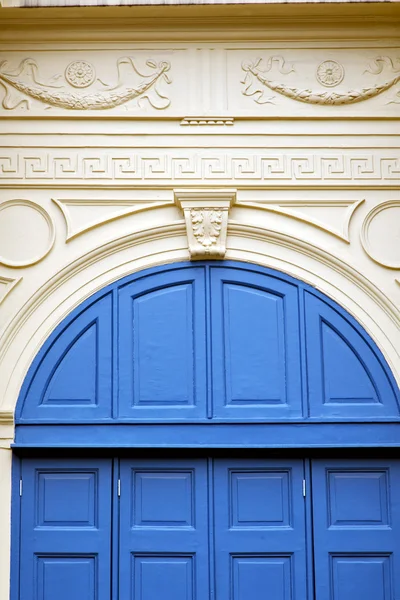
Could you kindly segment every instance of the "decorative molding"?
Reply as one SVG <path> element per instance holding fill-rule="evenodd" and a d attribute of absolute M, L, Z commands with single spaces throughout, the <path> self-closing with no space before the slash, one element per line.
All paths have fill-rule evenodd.
<path fill-rule="evenodd" d="M 48 254 L 54 245 L 55 237 L 55 230 L 54 225 L 48 213 L 39 205 L 29 200 L 23 199 L 12 199 L 4 202 L 0 204 L 0 263 L 15 268 L 31 266 L 39 262 Z M 21 207 L 30 213 L 29 218 L 27 215 L 22 219 L 20 214 L 6 221 L 2 227 L 2 218 L 6 212 L 16 210 L 20 212 Z M 40 221 L 44 222 L 47 229 L 47 237 L 43 240 L 39 240 L 38 229 Z M 18 256 L 17 258 L 13 257 L 15 250 L 16 244 L 20 244 L 16 252 Z M 26 257 L 20 257 L 21 249 L 23 253 L 27 253 Z M 10 241 L 12 246 L 7 246 Z M 38 221 L 37 215 L 40 216 Z"/>
<path fill-rule="evenodd" d="M 362 244 L 366 252 L 370 258 L 380 265 L 390 269 L 400 269 L 400 200 L 390 200 L 382 203 L 373 208 L 367 215 L 363 223 L 360 235 Z M 374 235 L 371 231 L 372 226 L 378 227 Z M 387 214 L 382 218 L 383 213 L 389 212 L 392 214 Z"/>
<path fill-rule="evenodd" d="M 228 189 L 195 189 L 191 190 L 181 189 L 174 189 L 175 204 L 184 211 L 190 256 L 192 260 L 206 258 L 219 259 L 224 258 L 226 250 L 226 242 L 229 210 L 236 200 L 236 190 Z"/>
<path fill-rule="evenodd" d="M 324 230 L 344 241 L 350 244 L 349 233 L 349 227 L 350 221 L 355 211 L 365 200 L 321 200 L 309 202 L 302 200 L 269 200 L 255 202 L 241 201 L 237 201 L 237 206 L 251 207 L 285 215 L 302 221 Z M 326 222 L 320 217 L 316 217 L 312 214 L 315 209 L 324 209 L 326 213 Z M 336 209 L 340 210 L 339 217 L 336 227 L 332 211 Z"/>
<path fill-rule="evenodd" d="M 0 304 L 1 304 L 12 290 L 22 279 L 22 277 L 16 278 L 11 278 L 3 276 L 0 276 Z"/>
<path fill-rule="evenodd" d="M 327 106 L 355 104 L 377 96 L 388 90 L 400 82 L 400 73 L 381 84 L 351 90 L 344 92 L 322 92 L 286 85 L 280 82 L 267 78 L 266 74 L 270 69 L 271 56 L 267 61 L 267 65 L 260 69 L 261 57 L 253 61 L 243 61 L 242 70 L 247 74 L 242 82 L 244 86 L 242 94 L 246 96 L 252 96 L 257 104 L 274 103 L 274 97 L 265 97 L 265 87 L 295 101 L 316 105 L 323 105 Z M 340 83 L 344 76 L 344 68 L 335 61 L 325 61 L 319 65 L 317 72 L 318 81 L 323 85 L 331 87 Z M 326 68 L 323 75 L 318 70 L 328 63 L 336 63 L 337 75 L 330 74 L 328 78 Z M 373 73 L 380 73 L 380 70 Z"/>
<path fill-rule="evenodd" d="M 13 183 L 46 185 L 79 183 L 80 188 L 94 183 L 132 186 L 133 182 L 156 183 L 183 181 L 189 185 L 196 181 L 205 181 L 237 184 L 268 187 L 292 184 L 310 184 L 314 186 L 337 184 L 349 186 L 362 184 L 369 186 L 385 184 L 398 185 L 400 178 L 400 152 L 397 148 L 357 149 L 334 149 L 317 148 L 312 151 L 289 148 L 270 149 L 240 148 L 169 148 L 165 149 L 149 148 L 80 148 L 72 147 L 48 149 L 22 148 L 0 148 L 0 186 L 10 187 Z"/>
<path fill-rule="evenodd" d="M 55 202 L 62 212 L 66 222 L 67 228 L 67 233 L 66 240 L 67 242 L 88 231 L 109 222 L 132 214 L 165 206 L 172 205 L 173 201 L 164 201 L 160 202 L 154 201 L 149 202 L 133 200 L 109 199 L 56 199 L 52 198 L 53 202 Z M 88 211 L 84 212 L 85 207 Z"/>
<path fill-rule="evenodd" d="M 316 78 L 318 82 L 322 85 L 326 87 L 334 87 L 340 84 L 344 77 L 345 73 L 344 68 L 341 64 L 336 61 L 332 60 L 326 60 L 319 64 L 316 70 Z"/>
<path fill-rule="evenodd" d="M 0 410 L 0 426 L 13 426 L 14 424 L 14 416 L 13 411 L 4 410 Z"/>
<path fill-rule="evenodd" d="M 67 66 L 65 73 L 65 84 L 54 83 L 63 76 L 59 74 L 52 77 L 48 82 L 44 82 L 39 79 L 39 66 L 33 59 L 29 58 L 22 60 L 18 67 L 11 71 L 4 71 L 7 60 L 0 64 L 0 82 L 6 90 L 6 94 L 2 102 L 3 109 L 12 110 L 23 104 L 29 109 L 29 100 L 36 100 L 49 106 L 70 110 L 108 110 L 125 104 L 133 100 L 146 97 L 153 107 L 159 109 L 167 108 L 170 104 L 170 100 L 161 94 L 157 87 L 158 81 L 163 80 L 170 84 L 171 81 L 167 74 L 171 66 L 169 62 L 163 60 L 158 64 L 151 60 L 146 60 L 146 65 L 152 72 L 148 75 L 141 73 L 135 65 L 132 57 L 127 56 L 117 59 L 117 70 L 118 80 L 116 85 L 110 86 L 101 82 L 104 89 L 83 93 L 79 93 L 67 90 L 66 83 L 76 88 L 85 88 L 91 85 L 95 79 L 94 67 L 86 61 L 74 61 Z M 142 78 L 135 87 L 124 85 L 120 69 L 123 64 L 128 64 L 134 73 Z M 14 98 L 15 92 L 20 92 L 20 97 Z M 29 78 L 21 79 L 24 74 L 29 74 Z M 37 85 L 32 85 L 31 80 Z"/>
<path fill-rule="evenodd" d="M 234 117 L 212 117 L 206 116 L 208 117 L 185 117 L 180 123 L 181 126 L 187 126 L 191 125 L 198 126 L 205 126 L 203 125 L 212 126 L 230 126 L 234 125 Z"/>
<path fill-rule="evenodd" d="M 15 403 L 25 373 L 39 348 L 54 328 L 69 312 L 92 294 L 117 279 L 144 268 L 186 259 L 182 239 L 185 229 L 184 220 L 171 224 L 163 225 L 132 233 L 103 244 L 81 256 L 54 274 L 30 297 L 17 317 L 11 321 L 1 336 L 0 349 L 0 367 L 9 379 L 0 380 L 0 396 L 3 400 L 3 405 L 12 407 Z M 393 341 L 399 325 L 399 310 L 387 295 L 365 275 L 335 253 L 318 247 L 314 244 L 277 231 L 233 221 L 230 224 L 230 238 L 229 259 L 248 261 L 282 270 L 311 284 L 349 310 L 378 342 L 392 366 L 398 365 L 399 349 Z M 18 368 L 6 370 L 7 365 L 16 365 L 13 353 L 22 358 Z M 161 251 L 159 246 L 160 239 L 164 240 Z M 400 378 L 400 371 L 395 369 L 394 373 Z M 35 340 L 30 332 L 33 328 Z"/>
<path fill-rule="evenodd" d="M 96 76 L 96 72 L 92 64 L 86 61 L 72 61 L 67 67 L 65 71 L 65 78 L 70 85 L 77 88 L 85 88 L 90 86 L 95 80 Z"/>

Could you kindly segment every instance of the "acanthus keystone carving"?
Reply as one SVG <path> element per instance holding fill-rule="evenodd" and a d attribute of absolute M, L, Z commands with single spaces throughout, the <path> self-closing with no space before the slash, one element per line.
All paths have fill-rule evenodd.
<path fill-rule="evenodd" d="M 229 209 L 236 200 L 236 190 L 229 189 L 215 190 L 202 189 L 198 190 L 181 189 L 174 191 L 176 204 L 183 210 L 185 218 L 190 256 L 192 260 L 207 258 L 219 259 L 225 257 Z"/>
<path fill-rule="evenodd" d="M 39 67 L 33 59 L 29 58 L 22 60 L 18 68 L 11 71 L 4 71 L 7 61 L 3 61 L 0 65 L 0 82 L 7 92 L 2 103 L 3 108 L 11 110 L 24 103 L 29 109 L 29 100 L 34 99 L 52 107 L 74 110 L 105 110 L 124 105 L 132 100 L 146 98 L 154 108 L 160 109 L 167 108 L 170 104 L 170 100 L 159 92 L 157 85 L 160 80 L 171 82 L 167 74 L 170 69 L 170 62 L 162 61 L 158 64 L 151 60 L 147 60 L 146 65 L 150 70 L 150 74 L 145 74 L 139 71 L 131 57 L 127 56 L 117 59 L 117 71 L 118 79 L 116 85 L 110 86 L 97 79 L 103 87 L 99 90 L 81 93 L 68 89 L 68 84 L 75 88 L 87 88 L 96 80 L 96 74 L 93 66 L 86 61 L 74 61 L 67 66 L 64 76 L 66 82 L 59 83 L 63 77 L 59 73 L 46 82 L 39 80 Z M 120 69 L 121 65 L 129 65 L 133 72 L 141 78 L 135 87 L 124 85 Z M 19 92 L 23 97 L 14 97 L 15 92 Z"/>

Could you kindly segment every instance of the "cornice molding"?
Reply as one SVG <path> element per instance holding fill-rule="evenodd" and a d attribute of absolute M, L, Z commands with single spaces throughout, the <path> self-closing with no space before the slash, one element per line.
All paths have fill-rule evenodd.
<path fill-rule="evenodd" d="M 0 24 L 3 42 L 52 41 L 92 41 L 115 40 L 132 42 L 133 31 L 135 41 L 156 39 L 160 41 L 171 40 L 236 40 L 287 39 L 288 34 L 292 40 L 314 40 L 341 39 L 354 40 L 367 38 L 378 40 L 384 37 L 398 38 L 400 25 L 400 5 L 395 2 L 325 2 L 321 3 L 278 3 L 248 4 L 173 6 L 160 5 L 127 7 L 77 7 L 21 9 L 3 7 L 0 12 Z"/>

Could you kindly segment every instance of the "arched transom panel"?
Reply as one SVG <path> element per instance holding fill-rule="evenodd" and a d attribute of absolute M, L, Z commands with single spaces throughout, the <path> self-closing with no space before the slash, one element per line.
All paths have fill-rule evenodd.
<path fill-rule="evenodd" d="M 56 329 L 42 348 L 31 367 L 21 392 L 16 415 L 16 424 L 33 423 L 228 422 L 395 420 L 399 418 L 399 401 L 397 387 L 386 363 L 378 348 L 358 323 L 340 307 L 306 284 L 279 272 L 242 263 L 180 263 L 140 272 L 118 281 L 93 296 L 72 312 Z"/>

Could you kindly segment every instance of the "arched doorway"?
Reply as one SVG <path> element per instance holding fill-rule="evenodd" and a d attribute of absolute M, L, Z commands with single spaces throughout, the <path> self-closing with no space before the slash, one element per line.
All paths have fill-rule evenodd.
<path fill-rule="evenodd" d="M 21 455 L 15 470 L 21 486 L 20 521 L 13 540 L 20 550 L 18 597 L 22 600 L 77 599 L 191 600 L 215 597 L 219 600 L 263 600 L 269 596 L 277 600 L 349 600 L 357 594 L 368 600 L 391 600 L 399 594 L 400 536 L 400 461 L 386 455 L 374 458 L 371 448 L 396 446 L 398 441 L 399 393 L 381 352 L 357 322 L 336 304 L 306 284 L 278 272 L 243 263 L 198 263 L 176 264 L 140 272 L 103 289 L 68 316 L 42 347 L 25 380 L 16 412 L 16 451 Z M 365 448 L 356 457 L 351 448 Z"/>

